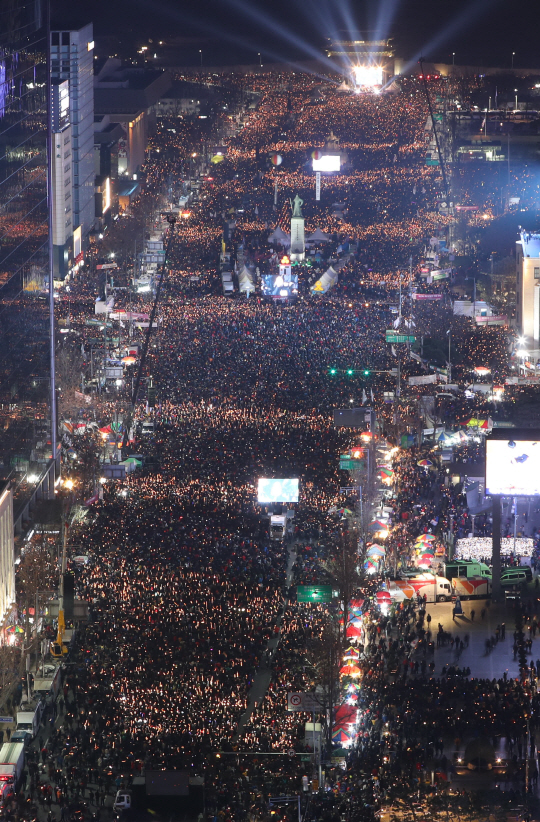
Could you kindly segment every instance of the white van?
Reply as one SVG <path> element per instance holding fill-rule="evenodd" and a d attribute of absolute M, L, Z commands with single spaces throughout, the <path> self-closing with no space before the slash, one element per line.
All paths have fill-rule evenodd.
<path fill-rule="evenodd" d="M 154 434 L 155 430 L 154 422 L 151 420 L 146 420 L 142 422 L 141 431 L 141 436 L 150 436 Z"/>
<path fill-rule="evenodd" d="M 117 792 L 113 805 L 113 810 L 118 813 L 124 810 L 129 810 L 131 807 L 131 795 L 129 791 L 122 789 Z"/>

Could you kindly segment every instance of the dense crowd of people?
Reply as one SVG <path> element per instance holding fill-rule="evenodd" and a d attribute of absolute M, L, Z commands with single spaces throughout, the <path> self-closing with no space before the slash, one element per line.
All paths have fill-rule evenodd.
<path fill-rule="evenodd" d="M 75 569 L 78 594 L 89 602 L 92 616 L 76 651 L 77 668 L 68 676 L 69 714 L 66 734 L 54 735 L 49 746 L 60 772 L 82 777 L 94 785 L 99 775 L 105 791 L 149 769 L 187 769 L 206 776 L 206 816 L 222 821 L 265 818 L 270 795 L 296 794 L 312 765 L 280 752 L 309 752 L 308 713 L 287 711 L 287 694 L 321 687 L 333 693 L 331 708 L 358 706 L 358 741 L 345 766 L 330 759 L 338 749 L 327 735 L 321 744 L 329 764 L 311 813 L 322 820 L 340 819 L 345 811 L 366 819 L 401 786 L 411 787 L 433 757 L 444 771 L 439 739 L 465 732 L 455 717 L 455 707 L 487 690 L 486 702 L 474 723 L 479 734 L 487 731 L 493 711 L 508 706 L 505 723 L 519 717 L 523 704 L 522 684 L 471 681 L 458 665 L 436 681 L 431 659 L 420 655 L 431 639 L 413 605 L 383 617 L 373 597 L 377 582 L 362 582 L 363 615 L 360 695 L 336 687 L 343 642 L 336 642 L 337 607 L 296 603 L 295 584 L 332 582 L 329 558 L 348 526 L 340 511 L 350 500 L 352 477 L 339 469 L 339 458 L 357 442 L 351 431 L 333 427 L 332 410 L 371 402 L 378 409 L 382 432 L 396 437 L 395 416 L 383 401 L 382 390 L 396 390 L 396 357 L 414 372 L 408 349 L 395 352 L 385 341 L 385 330 L 395 321 L 398 290 L 403 287 L 403 312 L 425 336 L 438 334 L 450 321 L 450 289 L 439 285 L 441 299 L 430 303 L 411 299 L 411 287 L 424 288 L 420 275 L 432 237 L 443 240 L 450 217 L 438 212 L 439 180 L 424 163 L 426 104 L 418 86 L 384 95 L 343 95 L 330 83 L 320 96 L 316 77 L 290 75 L 278 81 L 258 78 L 259 106 L 243 117 L 243 128 L 226 140 L 225 160 L 206 172 L 199 194 L 177 231 L 147 369 L 158 389 L 155 409 L 137 408 L 139 420 L 149 413 L 156 430 L 136 445 L 148 464 L 122 482 L 106 483 L 87 523 L 72 534 L 90 560 Z M 215 269 L 223 236 L 255 265 L 272 257 L 267 234 L 297 192 L 304 201 L 307 229 L 321 228 L 331 239 L 311 260 L 317 271 L 340 257 L 340 283 L 330 295 L 314 299 L 306 286 L 310 267 L 300 265 L 301 293 L 297 303 L 285 305 L 217 295 Z M 395 480 L 387 565 L 410 562 L 416 536 L 466 528 L 466 500 L 438 468 L 418 467 L 418 451 L 401 450 L 394 462 Z M 165 119 L 154 138 L 143 174 L 146 188 L 141 207 L 169 202 L 189 188 L 197 164 L 228 119 L 221 113 L 203 136 L 191 122 L 173 131 Z M 272 539 L 268 520 L 273 507 L 257 504 L 256 484 L 259 477 L 297 477 L 301 483 L 291 542 Z M 346 156 L 342 173 L 323 180 L 321 205 L 316 203 L 309 154 L 323 143 L 333 129 Z M 504 372 L 503 335 L 484 328 L 461 353 Z M 73 283 L 69 309 L 73 325 L 82 325 L 93 295 L 87 283 Z M 408 396 L 402 406 L 403 419 L 415 420 L 417 397 Z M 503 724 L 496 730 L 518 744 L 523 731 Z M 265 675 L 271 681 L 254 705 L 251 690 Z M 284 155 L 280 169 L 267 167 L 269 151 Z M 468 318 L 452 318 L 456 336 L 470 326 Z M 346 204 L 343 221 L 331 215 L 334 201 Z M 363 369 L 381 373 L 371 382 L 359 376 Z M 149 303 L 140 295 L 135 308 L 149 312 Z M 112 413 L 118 402 L 111 397 L 101 407 Z M 272 207 L 276 180 L 280 207 Z"/>

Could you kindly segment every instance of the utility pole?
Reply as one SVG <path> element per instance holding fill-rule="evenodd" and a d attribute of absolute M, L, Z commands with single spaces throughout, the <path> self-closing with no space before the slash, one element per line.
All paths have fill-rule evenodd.
<path fill-rule="evenodd" d="M 492 594 L 493 600 L 497 600 L 500 595 L 501 586 L 500 585 L 501 559 L 501 495 L 493 495 L 492 499 Z"/>
<path fill-rule="evenodd" d="M 452 383 L 451 382 L 451 367 L 452 369 L 451 362 L 451 330 L 450 328 L 447 332 L 448 338 L 448 376 L 447 374 L 448 384 Z"/>

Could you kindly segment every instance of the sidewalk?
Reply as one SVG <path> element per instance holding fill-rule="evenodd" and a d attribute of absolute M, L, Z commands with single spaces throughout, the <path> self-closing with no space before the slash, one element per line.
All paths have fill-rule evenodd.
<path fill-rule="evenodd" d="M 28 747 L 25 766 L 26 778 L 23 778 L 23 787 L 21 791 L 25 804 L 25 810 L 32 804 L 36 809 L 36 822 L 53 822 L 73 819 L 82 822 L 82 818 L 69 811 L 76 806 L 84 811 L 84 820 L 94 819 L 98 822 L 111 819 L 116 786 L 111 779 L 112 784 L 107 791 L 102 781 L 101 786 L 85 779 L 86 773 L 90 772 L 90 765 L 83 761 L 82 765 L 73 766 L 63 761 L 61 767 L 57 766 L 57 758 L 48 747 L 53 726 L 57 730 L 64 726 L 68 710 L 72 716 L 70 729 L 64 728 L 67 734 L 76 734 L 79 726 L 77 717 L 78 713 L 74 692 L 70 689 L 65 700 L 60 692 L 59 699 L 62 709 L 58 708 L 59 702 L 57 701 L 56 715 L 48 713 L 35 738 Z M 56 800 L 56 786 L 60 783 L 54 778 L 49 780 L 49 767 L 52 763 L 56 774 L 60 772 L 59 782 L 66 780 L 67 786 L 62 788 L 62 798 L 59 804 Z M 50 802 L 42 792 L 41 788 L 48 785 L 52 788 L 52 797 Z M 43 746 L 48 750 L 44 759 L 41 753 Z M 75 776 L 74 771 L 81 771 L 81 776 Z M 87 783 L 82 789 L 82 779 Z M 75 749 L 79 740 L 74 740 Z M 93 801 L 89 802 L 91 792 Z"/>

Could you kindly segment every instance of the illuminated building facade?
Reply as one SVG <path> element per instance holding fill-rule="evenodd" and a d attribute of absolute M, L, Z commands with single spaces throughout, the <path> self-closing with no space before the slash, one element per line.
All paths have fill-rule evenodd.
<path fill-rule="evenodd" d="M 532 233 L 521 230 L 521 239 L 516 242 L 516 314 L 517 326 L 522 336 L 526 337 L 526 346 L 536 349 L 540 347 L 540 233 Z"/>
<path fill-rule="evenodd" d="M 0 625 L 2 625 L 10 612 L 15 602 L 15 565 L 14 542 L 13 503 L 13 497 L 9 486 L 0 486 Z"/>
<path fill-rule="evenodd" d="M 53 271 L 55 280 L 64 280 L 68 274 L 73 258 L 73 247 L 72 172 L 72 156 L 69 93 L 69 80 L 53 80 L 51 84 L 52 172 L 52 219 L 53 241 Z"/>
<path fill-rule="evenodd" d="M 95 201 L 94 142 L 94 52 L 93 27 L 90 23 L 76 30 L 51 30 L 51 74 L 53 81 L 67 80 L 69 84 L 69 110 L 71 126 L 72 228 L 80 227 L 83 241 L 94 226 L 95 211 L 94 206 Z"/>
<path fill-rule="evenodd" d="M 348 73 L 352 73 L 355 84 L 371 86 L 384 85 L 394 74 L 394 52 L 390 39 L 381 39 L 367 40 L 359 39 L 331 39 L 326 49 L 326 55 L 340 63 Z"/>
<path fill-rule="evenodd" d="M 14 496 L 15 518 L 33 484 L 28 478 L 35 477 L 37 483 L 50 466 L 51 452 L 50 324 L 49 319 L 48 288 L 50 265 L 47 180 L 47 36 L 42 15 L 45 5 L 40 0 L 11 0 L 9 10 L 0 8 L 0 228 L 2 239 L 0 246 L 0 478 L 10 478 Z"/>

